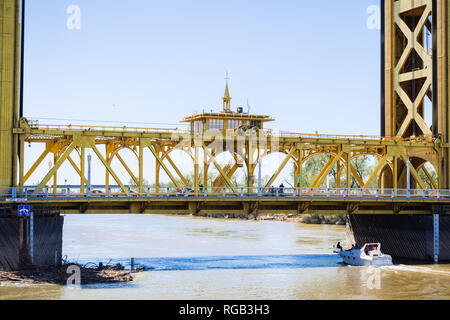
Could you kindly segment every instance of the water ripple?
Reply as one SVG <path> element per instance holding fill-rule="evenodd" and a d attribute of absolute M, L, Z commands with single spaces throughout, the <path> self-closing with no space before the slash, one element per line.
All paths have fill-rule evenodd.
<path fill-rule="evenodd" d="M 272 255 L 250 256 L 228 256 L 206 257 L 179 257 L 169 258 L 165 257 L 161 258 L 139 258 L 135 259 L 135 266 L 148 268 L 154 271 L 174 271 L 197 270 L 222 269 L 265 269 L 290 268 L 294 269 L 301 268 L 315 268 L 338 267 L 341 260 L 337 255 L 324 254 L 322 255 Z M 92 258 L 89 262 L 99 263 L 108 261 L 110 265 L 119 263 L 123 265 L 127 268 L 131 267 L 131 259 L 114 259 L 110 260 L 104 259 L 97 259 L 93 262 Z M 79 263 L 86 263 L 89 261 L 84 261 L 80 260 Z"/>

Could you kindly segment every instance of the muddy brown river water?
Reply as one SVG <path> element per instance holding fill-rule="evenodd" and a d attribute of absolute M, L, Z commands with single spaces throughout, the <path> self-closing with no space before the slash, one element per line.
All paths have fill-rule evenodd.
<path fill-rule="evenodd" d="M 303 300 L 316 299 L 450 299 L 450 265 L 412 265 L 398 264 L 390 267 L 372 268 L 343 266 L 337 256 L 331 252 L 338 241 L 345 243 L 345 228 L 341 226 L 316 226 L 293 223 L 270 221 L 252 221 L 209 219 L 192 217 L 155 215 L 71 215 L 65 217 L 63 253 L 72 261 L 83 263 L 121 263 L 129 267 L 133 257 L 137 266 L 144 266 L 153 269 L 136 275 L 135 282 L 124 284 L 82 286 L 26 285 L 6 283 L 0 284 L 0 299 L 161 299 L 165 300 L 194 299 L 299 299 Z"/>

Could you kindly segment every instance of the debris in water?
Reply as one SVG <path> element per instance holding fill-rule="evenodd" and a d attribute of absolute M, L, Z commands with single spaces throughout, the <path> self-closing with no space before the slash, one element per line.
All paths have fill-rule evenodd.
<path fill-rule="evenodd" d="M 25 284 L 51 284 L 66 285 L 68 280 L 72 275 L 72 273 L 67 273 L 68 267 L 75 266 L 79 268 L 81 277 L 80 278 L 82 285 L 89 284 L 122 283 L 132 282 L 134 279 L 132 275 L 147 270 L 144 268 L 137 268 L 133 270 L 125 270 L 125 267 L 120 264 L 117 264 L 113 266 L 100 264 L 98 265 L 92 264 L 81 265 L 77 264 L 66 263 L 58 267 L 33 267 L 19 271 L 0 271 L 0 283 L 5 282 L 9 282 Z M 90 265 L 93 267 L 86 267 Z"/>

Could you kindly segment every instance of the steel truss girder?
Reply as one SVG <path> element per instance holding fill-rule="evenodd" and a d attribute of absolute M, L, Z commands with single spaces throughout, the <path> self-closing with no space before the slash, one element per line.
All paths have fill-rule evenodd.
<path fill-rule="evenodd" d="M 347 187 L 352 176 L 361 188 L 368 188 L 370 184 L 378 179 L 381 171 L 388 167 L 393 171 L 395 167 L 392 160 L 394 153 L 397 159 L 411 158 L 415 155 L 433 164 L 435 169 L 440 148 L 439 141 L 434 143 L 422 142 L 399 142 L 394 143 L 390 140 L 382 140 L 377 144 L 370 144 L 363 140 L 356 143 L 352 139 L 345 142 L 337 141 L 333 143 L 328 139 L 316 139 L 312 142 L 305 142 L 302 137 L 290 138 L 280 142 L 280 146 L 274 146 L 269 143 L 254 142 L 254 137 L 223 137 L 222 140 L 236 140 L 228 146 L 240 146 L 242 150 L 222 150 L 230 151 L 237 163 L 239 157 L 244 158 L 251 176 L 258 162 L 266 156 L 275 152 L 281 152 L 287 156 L 273 175 L 270 182 L 273 183 L 288 162 L 292 160 L 296 166 L 296 174 L 294 178 L 294 185 L 298 185 L 298 175 L 302 176 L 303 172 L 298 168 L 311 158 L 319 154 L 330 154 L 330 159 L 315 178 L 311 187 L 320 187 L 328 174 L 335 166 L 340 173 L 344 168 L 347 173 Z M 123 188 L 125 187 L 111 167 L 112 158 L 116 156 L 136 184 L 142 188 L 143 178 L 142 174 L 145 164 L 143 160 L 143 149 L 148 147 L 156 159 L 157 167 L 162 167 L 176 186 L 182 186 L 163 161 L 167 160 L 180 179 L 181 183 L 187 186 L 188 182 L 177 165 L 177 159 L 173 159 L 169 154 L 173 151 L 179 149 L 185 151 L 193 160 L 193 168 L 195 172 L 195 163 L 200 164 L 199 150 L 203 150 L 205 161 L 204 166 L 209 167 L 209 163 L 214 163 L 220 174 L 229 186 L 234 188 L 231 182 L 235 170 L 225 172 L 215 159 L 215 150 L 210 148 L 212 142 L 193 137 L 185 138 L 185 145 L 180 148 L 180 143 L 174 139 L 120 138 L 114 143 L 107 144 L 107 158 L 103 158 L 106 171 L 113 176 L 117 183 Z M 96 155 L 101 154 L 95 146 L 104 145 L 103 140 L 81 132 L 77 135 L 61 137 L 57 134 L 47 145 L 45 150 L 22 178 L 25 182 L 49 153 L 57 154 L 57 162 L 68 160 L 79 176 L 83 184 L 87 182 L 83 172 L 85 165 L 83 161 L 80 169 L 70 157 L 70 154 L 66 155 L 67 149 L 74 144 L 74 150 L 86 148 L 97 149 Z M 366 182 L 359 175 L 352 164 L 351 160 L 364 155 L 371 155 L 380 160 Z M 130 148 L 139 160 L 139 174 L 134 174 L 124 159 L 119 155 L 119 151 L 124 148 Z M 411 170 L 414 179 L 421 186 L 425 186 L 418 173 L 421 168 Z M 431 173 L 423 167 L 423 171 L 434 187 L 439 184 L 431 178 Z M 54 176 L 59 167 L 55 165 L 51 172 Z M 404 173 L 400 173 L 399 179 L 404 179 Z M 251 166 L 247 165 L 250 161 L 254 162 Z M 159 174 L 157 168 L 156 181 Z"/>

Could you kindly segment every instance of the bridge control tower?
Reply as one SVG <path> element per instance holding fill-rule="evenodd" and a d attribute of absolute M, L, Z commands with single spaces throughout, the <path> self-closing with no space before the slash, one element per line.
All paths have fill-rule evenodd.
<path fill-rule="evenodd" d="M 231 107 L 231 99 L 229 87 L 227 80 L 223 101 L 223 108 L 221 112 L 204 112 L 185 117 L 181 122 L 190 124 L 190 134 L 195 137 L 209 135 L 219 137 L 227 137 L 253 135 L 255 138 L 259 131 L 263 131 L 265 123 L 275 121 L 270 115 L 261 115 L 245 113 L 243 107 L 237 107 L 235 112 Z M 229 185 L 229 181 L 223 176 L 232 177 L 238 169 L 243 167 L 246 163 L 247 172 L 248 186 L 252 186 L 254 182 L 254 170 L 259 159 L 254 159 L 253 153 L 258 144 L 254 141 L 249 141 L 241 145 L 237 144 L 218 143 L 219 149 L 218 153 L 224 152 L 228 152 L 233 156 L 218 175 L 213 179 L 212 186 L 218 188 Z M 207 171 L 208 173 L 208 162 L 205 158 L 203 173 L 203 185 L 207 187 L 208 183 Z M 210 153 L 215 156 L 217 151 L 213 148 Z"/>
<path fill-rule="evenodd" d="M 229 87 L 227 82 L 223 100 L 223 108 L 222 112 L 217 112 L 203 113 L 185 117 L 181 122 L 186 123 L 190 123 L 191 131 L 192 134 L 201 134 L 207 131 L 214 132 L 221 132 L 224 136 L 228 133 L 233 134 L 237 131 L 244 132 L 248 130 L 262 130 L 266 122 L 274 121 L 273 117 L 266 115 L 259 115 L 244 113 L 244 109 L 241 107 L 237 107 L 236 112 L 231 110 L 231 97 L 229 91 Z"/>

